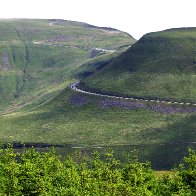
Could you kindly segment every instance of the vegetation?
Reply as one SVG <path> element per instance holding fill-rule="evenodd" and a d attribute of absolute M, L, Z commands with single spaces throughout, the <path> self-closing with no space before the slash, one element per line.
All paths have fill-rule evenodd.
<path fill-rule="evenodd" d="M 66 87 L 77 78 L 83 79 L 83 83 L 94 90 L 111 92 L 132 95 L 152 97 L 156 94 L 160 98 L 164 98 L 195 101 L 195 85 L 194 56 L 191 52 L 194 47 L 195 29 L 186 30 L 174 30 L 146 35 L 136 44 L 121 55 L 120 54 L 136 41 L 129 35 L 115 29 L 94 27 L 83 23 L 59 20 L 6 20 L 0 22 L 0 139 L 1 143 L 14 142 L 19 143 L 24 142 L 30 144 L 71 145 L 77 147 L 100 147 L 117 146 L 119 153 L 125 146 L 125 151 L 129 151 L 129 145 L 135 146 L 142 149 L 142 160 L 149 159 L 152 163 L 153 168 L 160 169 L 170 169 L 185 153 L 187 147 L 194 148 L 196 135 L 195 128 L 196 117 L 195 112 L 195 107 L 174 105 L 168 106 L 161 103 L 157 105 L 148 103 L 124 100 L 116 100 L 80 94 Z M 179 67 L 177 61 L 172 61 L 171 67 L 164 64 L 172 51 L 176 53 L 177 57 L 186 65 L 183 69 Z M 146 92 L 146 83 L 153 84 L 150 89 L 154 94 Z M 179 55 L 179 49 L 189 51 L 189 55 Z M 151 58 L 156 56 L 158 64 L 151 64 Z M 158 65 L 165 69 L 164 73 L 159 73 Z M 150 47 L 153 51 L 154 56 L 147 52 Z M 167 80 L 168 85 L 164 86 L 166 94 L 162 88 Z M 179 77 L 184 79 L 179 86 Z M 145 81 L 151 76 L 151 83 Z M 172 49 L 169 53 L 167 49 L 168 45 Z M 137 81 L 131 88 L 132 81 Z M 144 54 L 143 58 L 138 54 Z M 160 51 L 158 44 L 161 43 Z M 174 42 L 171 43 L 170 36 Z M 133 63 L 131 68 L 129 62 Z M 142 91 L 141 95 L 138 90 Z M 179 42 L 182 44 L 180 48 Z"/>
<path fill-rule="evenodd" d="M 135 156 L 125 164 L 123 164 L 114 157 L 112 151 L 108 152 L 105 156 L 105 161 L 101 160 L 99 154 L 94 153 L 93 158 L 89 160 L 82 159 L 78 156 L 75 160 L 70 156 L 62 160 L 53 150 L 43 153 L 38 152 L 33 149 L 24 149 L 22 153 L 14 152 L 12 148 L 0 149 L 0 195 L 15 195 L 13 196 L 22 195 L 79 195 L 77 196 L 86 195 L 152 195 L 195 195 L 196 185 L 196 152 L 192 150 L 189 150 L 189 156 L 184 158 L 185 163 L 180 165 L 178 169 L 174 170 L 171 174 L 162 175 L 158 174 L 151 169 L 149 162 L 140 163 Z"/>
<path fill-rule="evenodd" d="M 128 50 L 124 52 L 121 56 L 111 63 L 107 67 L 96 74 L 86 79 L 81 83 L 81 87 L 90 90 L 114 94 L 132 96 L 138 97 L 162 99 L 168 100 L 185 101 L 196 102 L 196 96 L 195 86 L 196 82 L 196 61 L 195 57 L 196 41 L 196 28 L 187 28 L 183 29 L 172 29 L 160 32 L 146 34 Z"/>
<path fill-rule="evenodd" d="M 130 45 L 135 42 L 135 39 L 123 32 L 117 30 L 97 27 L 83 23 L 60 20 L 31 20 L 20 19 L 16 20 L 4 20 L 0 21 L 0 111 L 7 109 L 19 108 L 23 105 L 30 104 L 36 100 L 41 103 L 50 98 L 54 97 L 69 83 L 74 80 L 75 73 L 79 66 L 90 60 L 96 60 L 97 57 L 106 56 L 110 54 L 110 50 L 115 51 L 113 56 L 118 55 L 122 50 L 122 46 L 125 50 L 129 44 Z M 96 51 L 101 54 L 92 55 L 93 51 Z M 103 49 L 103 51 L 99 52 L 97 48 Z"/>
<path fill-rule="evenodd" d="M 120 147 L 125 145 L 125 151 L 130 151 L 129 145 L 134 145 L 139 148 L 142 147 L 145 157 L 153 162 L 153 167 L 160 169 L 170 169 L 174 163 L 178 163 L 188 146 L 195 147 L 194 140 L 196 136 L 195 127 L 196 117 L 195 112 L 180 112 L 168 113 L 139 108 L 129 108 L 116 106 L 104 107 L 100 104 L 114 100 L 77 93 L 69 89 L 65 89 L 61 94 L 40 106 L 40 104 L 35 102 L 22 110 L 1 115 L 0 120 L 0 128 L 1 126 L 0 138 L 3 143 L 11 142 L 40 143 L 47 143 L 55 145 L 59 144 L 62 145 L 70 144 L 77 147 L 100 146 L 100 147 L 109 146 L 115 146 L 121 150 L 119 156 L 124 149 Z M 133 104 L 129 101 L 124 101 L 123 104 Z"/>

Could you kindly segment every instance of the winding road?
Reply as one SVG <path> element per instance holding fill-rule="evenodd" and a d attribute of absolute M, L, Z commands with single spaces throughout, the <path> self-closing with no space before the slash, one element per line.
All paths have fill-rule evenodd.
<path fill-rule="evenodd" d="M 185 105 L 196 106 L 196 103 L 184 102 L 176 102 L 168 101 L 151 99 L 140 98 L 126 97 L 119 96 L 115 96 L 104 94 L 91 92 L 79 89 L 77 86 L 77 85 L 79 82 L 80 81 L 73 83 L 69 85 L 70 88 L 75 91 L 85 94 L 93 95 L 101 97 L 113 98 L 117 99 L 130 100 L 141 101 L 157 103 L 173 104 L 178 105 Z"/>

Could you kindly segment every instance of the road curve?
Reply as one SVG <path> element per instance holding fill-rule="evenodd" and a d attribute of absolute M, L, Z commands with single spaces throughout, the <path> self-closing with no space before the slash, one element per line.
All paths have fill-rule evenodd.
<path fill-rule="evenodd" d="M 196 103 L 184 102 L 177 102 L 167 101 L 161 100 L 163 101 L 152 99 L 147 99 L 137 98 L 129 97 L 115 96 L 109 95 L 98 93 L 91 92 L 79 89 L 77 86 L 77 85 L 79 82 L 80 81 L 73 83 L 68 86 L 73 90 L 84 94 L 95 95 L 95 96 L 111 98 L 120 99 L 129 100 L 142 101 L 154 103 L 158 103 L 173 104 L 177 105 L 196 106 Z"/>

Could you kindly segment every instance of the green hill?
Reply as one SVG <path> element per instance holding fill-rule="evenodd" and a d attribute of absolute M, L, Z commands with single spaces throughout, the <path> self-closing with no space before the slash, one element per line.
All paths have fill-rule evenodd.
<path fill-rule="evenodd" d="M 110 28 L 100 28 L 82 23 L 58 20 L 13 20 L 0 22 L 0 129 L 0 143 L 14 142 L 21 145 L 23 141 L 30 147 L 32 143 L 36 146 L 67 145 L 73 147 L 97 146 L 104 151 L 104 147 L 112 146 L 120 158 L 135 147 L 141 150 L 141 158 L 151 160 L 153 167 L 160 169 L 169 169 L 180 160 L 187 150 L 188 146 L 195 147 L 195 124 L 196 120 L 195 109 L 190 106 L 183 106 L 173 105 L 167 106 L 163 104 L 157 105 L 153 103 L 141 103 L 136 101 L 112 99 L 83 94 L 72 90 L 66 86 L 78 78 L 95 88 L 102 87 L 97 90 L 105 90 L 117 93 L 127 93 L 132 95 L 131 88 L 137 90 L 141 87 L 144 88 L 149 81 L 149 76 L 162 78 L 162 83 L 168 79 L 168 74 L 171 78 L 178 75 L 182 76 L 189 81 L 194 74 L 192 65 L 180 72 L 177 67 L 178 63 L 171 65 L 175 67 L 172 71 L 165 68 L 162 74 L 153 68 L 154 73 L 146 68 L 154 65 L 150 64 L 156 54 L 163 55 L 163 59 L 156 58 L 163 67 L 165 63 L 167 50 L 163 49 L 158 52 L 155 45 L 152 54 L 146 50 L 153 46 L 153 42 L 148 41 L 148 35 L 151 40 L 153 34 L 156 38 L 157 33 L 147 35 L 129 49 L 130 45 L 135 41 L 130 35 Z M 187 33 L 194 38 L 194 28 Z M 137 88 L 132 86 L 131 80 L 136 80 Z M 175 88 L 180 89 L 176 78 Z M 190 45 L 194 45 L 194 41 L 190 41 Z M 168 40 L 174 40 L 168 35 Z M 64 147 L 60 152 L 65 153 Z M 159 83 L 155 83 L 157 88 Z M 121 55 L 127 48 L 128 50 Z"/>
<path fill-rule="evenodd" d="M 123 53 L 123 54 L 104 69 L 96 74 L 83 81 L 83 88 L 93 89 L 97 91 L 101 91 L 110 93 L 140 97 L 182 101 L 189 101 L 196 102 L 196 28 L 182 28 L 180 29 L 171 29 L 160 32 L 150 33 L 145 35 L 129 49 Z"/>
<path fill-rule="evenodd" d="M 0 111 L 7 106 L 17 108 L 35 101 L 35 100 L 40 103 L 54 96 L 72 80 L 75 76 L 75 72 L 81 65 L 90 60 L 96 60 L 97 57 L 111 55 L 111 52 L 115 56 L 129 45 L 130 46 L 136 40 L 126 33 L 110 28 L 97 27 L 84 23 L 61 20 L 40 20 L 15 19 L 11 20 L 1 20 L 0 23 Z"/>

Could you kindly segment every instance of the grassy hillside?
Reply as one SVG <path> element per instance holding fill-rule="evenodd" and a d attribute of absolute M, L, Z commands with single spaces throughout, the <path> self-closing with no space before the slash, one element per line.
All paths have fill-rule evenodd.
<path fill-rule="evenodd" d="M 172 29 L 160 32 L 150 33 L 145 35 L 141 39 L 103 70 L 83 81 L 83 87 L 93 89 L 99 91 L 104 91 L 112 93 L 121 94 L 132 96 L 140 97 L 175 100 L 180 101 L 189 101 L 196 102 L 196 28 L 183 28 L 181 29 Z"/>
<path fill-rule="evenodd" d="M 73 146 L 116 146 L 118 153 L 122 156 L 126 152 L 131 150 L 134 146 L 144 151 L 142 155 L 149 158 L 157 168 L 167 168 L 171 166 L 182 158 L 183 152 L 186 152 L 188 146 L 194 146 L 196 136 L 195 127 L 196 117 L 194 112 L 183 111 L 179 112 L 175 111 L 175 106 L 172 112 L 162 111 L 158 111 L 152 107 L 154 105 L 148 105 L 149 110 L 138 107 L 131 107 L 133 102 L 125 101 L 114 104 L 113 99 L 104 98 L 86 95 L 82 95 L 66 88 L 61 94 L 41 106 L 34 105 L 30 105 L 24 109 L 17 112 L 14 112 L 0 116 L 0 134 L 1 142 L 19 142 L 45 144 L 59 144 L 63 145 L 70 144 Z"/>
<path fill-rule="evenodd" d="M 101 28 L 83 23 L 60 20 L 27 20 L 1 20 L 0 23 L 0 111 L 7 106 L 19 107 L 23 104 L 31 103 L 36 99 L 37 101 L 42 102 L 47 99 L 56 95 L 58 91 L 65 87 L 74 77 L 75 70 L 90 59 L 96 60 L 97 56 L 110 55 L 112 50 L 114 56 L 121 52 L 123 46 L 125 48 L 135 42 L 135 39 L 126 33 L 110 28 Z M 99 49 L 105 49 L 102 51 Z"/>
<path fill-rule="evenodd" d="M 65 87 L 77 78 L 82 78 L 91 87 L 118 93 L 126 93 L 132 95 L 131 87 L 136 93 L 147 82 L 142 82 L 143 77 L 147 80 L 149 76 L 166 77 L 162 82 L 178 75 L 186 77 L 190 80 L 194 72 L 190 71 L 195 67 L 190 65 L 190 70 L 177 71 L 177 66 L 174 71 L 165 68 L 164 74 L 146 69 L 152 64 L 146 62 L 151 62 L 152 55 L 146 53 L 149 44 L 143 44 L 143 40 L 148 40 L 148 35 L 121 55 L 135 40 L 125 33 L 109 28 L 100 28 L 81 23 L 58 20 L 15 20 L 13 21 L 0 21 L 0 76 L 0 143 L 13 142 L 19 143 L 52 144 L 78 146 L 98 146 L 105 147 L 112 146 L 116 149 L 116 153 L 121 155 L 135 147 L 143 150 L 141 157 L 148 157 L 155 168 L 167 169 L 173 167 L 173 164 L 179 162 L 189 146 L 195 147 L 195 124 L 196 120 L 195 109 L 190 106 L 164 106 L 164 104 L 154 105 L 154 103 L 148 103 L 126 100 L 118 100 L 81 94 Z M 129 82 L 136 79 L 137 88 Z M 141 94 L 147 96 L 144 88 Z M 164 65 L 164 59 L 160 60 L 160 64 Z M 156 46 L 153 51 L 158 54 Z M 154 44 L 149 41 L 150 48 Z M 157 94 L 163 91 L 158 89 Z M 163 55 L 165 50 L 161 49 Z M 142 49 L 145 45 L 146 49 Z"/>

